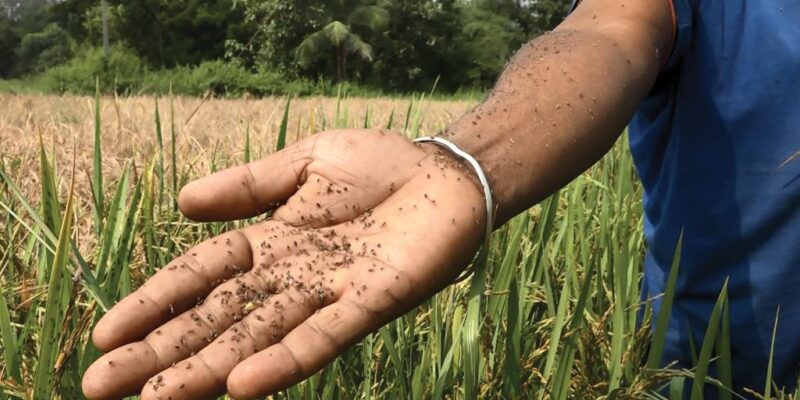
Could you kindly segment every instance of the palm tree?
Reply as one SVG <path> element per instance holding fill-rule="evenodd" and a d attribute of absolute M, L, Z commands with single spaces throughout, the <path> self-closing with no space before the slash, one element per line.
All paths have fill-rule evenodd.
<path fill-rule="evenodd" d="M 326 7 L 330 17 L 328 23 L 321 29 L 307 36 L 297 48 L 296 54 L 299 64 L 305 68 L 331 50 L 336 58 L 336 82 L 346 81 L 346 75 L 348 55 L 352 53 L 363 60 L 371 62 L 373 58 L 372 47 L 353 32 L 352 27 L 360 26 L 374 32 L 385 30 L 388 24 L 389 14 L 385 9 L 374 5 L 360 5 L 364 1 L 354 0 L 334 0 L 327 2 Z"/>

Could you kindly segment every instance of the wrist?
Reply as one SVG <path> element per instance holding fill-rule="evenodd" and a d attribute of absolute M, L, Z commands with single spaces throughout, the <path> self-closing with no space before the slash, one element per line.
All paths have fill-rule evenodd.
<path fill-rule="evenodd" d="M 432 160 L 437 166 L 451 170 L 459 174 L 459 178 L 473 185 L 478 192 L 483 193 L 483 187 L 476 172 L 463 158 L 459 157 L 450 151 L 435 143 L 429 142 L 421 142 L 415 144 L 428 155 L 428 159 Z"/>
<path fill-rule="evenodd" d="M 494 198 L 488 180 L 480 163 L 471 155 L 452 142 L 439 136 L 435 137 L 422 137 L 417 140 L 417 144 L 429 157 L 438 169 L 458 174 L 457 179 L 463 185 L 469 186 L 482 200 L 473 210 L 481 210 L 485 216 L 486 225 L 484 225 L 486 230 L 485 234 L 487 240 L 495 226 L 495 213 Z"/>
<path fill-rule="evenodd" d="M 517 177 L 525 174 L 522 169 L 524 164 L 517 159 L 511 162 L 512 154 L 517 150 L 512 139 L 505 139 L 510 136 L 504 133 L 497 122 L 493 122 L 486 118 L 481 119 L 474 113 L 467 113 L 442 132 L 441 136 L 455 144 L 476 159 L 482 168 L 491 188 L 494 202 L 495 213 L 494 226 L 499 227 L 520 212 L 531 206 L 520 195 L 520 190 L 524 189 L 523 181 Z"/>

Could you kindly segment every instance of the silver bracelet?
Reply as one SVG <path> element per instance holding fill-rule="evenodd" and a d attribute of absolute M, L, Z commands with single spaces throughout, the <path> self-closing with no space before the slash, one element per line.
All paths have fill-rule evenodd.
<path fill-rule="evenodd" d="M 488 180 L 479 162 L 471 155 L 460 148 L 455 144 L 441 137 L 435 136 L 424 136 L 414 140 L 415 143 L 432 142 L 447 149 L 455 155 L 463 159 L 470 165 L 475 172 L 483 189 L 486 209 L 486 226 L 484 239 L 478 254 L 484 252 L 489 243 L 493 231 L 494 221 L 494 208 L 491 190 Z M 455 282 L 461 281 L 470 275 L 473 271 L 468 268 Z"/>

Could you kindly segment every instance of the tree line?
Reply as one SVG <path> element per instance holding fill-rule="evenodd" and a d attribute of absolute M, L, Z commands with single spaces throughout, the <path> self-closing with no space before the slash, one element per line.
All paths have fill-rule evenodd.
<path fill-rule="evenodd" d="M 339 83 L 348 82 L 388 92 L 403 92 L 429 89 L 436 83 L 445 91 L 489 86 L 515 50 L 531 38 L 552 28 L 566 16 L 570 0 L 117 0 L 105 0 L 109 40 L 112 44 L 109 57 L 101 49 L 103 41 L 103 5 L 101 0 L 0 0 L 0 75 L 5 79 L 27 79 L 46 75 L 65 86 L 70 79 L 94 82 L 93 74 L 118 88 L 142 83 L 125 80 L 150 74 L 161 74 L 170 80 L 179 71 L 204 85 L 223 79 L 220 75 L 232 75 L 241 80 L 254 79 L 262 85 L 290 81 Z"/>

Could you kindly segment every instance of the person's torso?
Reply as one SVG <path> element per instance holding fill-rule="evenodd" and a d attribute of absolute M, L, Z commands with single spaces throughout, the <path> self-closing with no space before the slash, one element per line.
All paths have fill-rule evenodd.
<path fill-rule="evenodd" d="M 688 366 L 688 332 L 692 331 L 696 344 L 702 339 L 711 310 L 725 280 L 729 278 L 730 318 L 735 380 L 763 391 L 767 360 L 777 308 L 781 307 L 776 349 L 775 376 L 780 385 L 794 385 L 800 360 L 800 297 L 795 293 L 800 286 L 800 159 L 790 160 L 800 149 L 800 3 L 787 0 L 675 0 L 680 28 L 674 60 L 659 79 L 651 95 L 642 104 L 630 124 L 631 149 L 645 189 L 645 232 L 648 242 L 644 289 L 648 297 L 662 293 L 677 239 L 683 231 L 683 249 L 678 286 L 666 348 L 665 363 L 675 359 Z"/>

